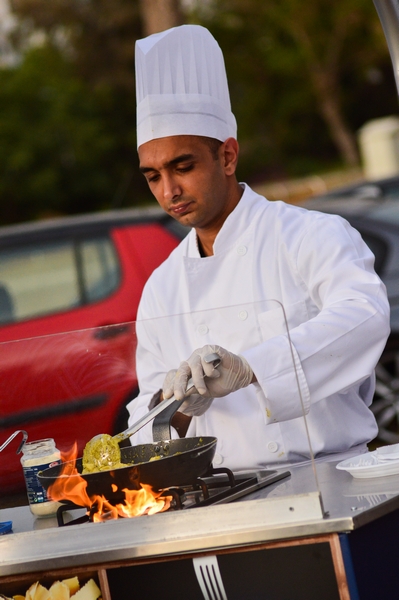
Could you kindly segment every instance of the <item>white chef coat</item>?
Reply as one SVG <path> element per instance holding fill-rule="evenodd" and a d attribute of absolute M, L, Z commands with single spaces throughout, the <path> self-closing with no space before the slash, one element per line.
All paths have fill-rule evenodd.
<path fill-rule="evenodd" d="M 223 398 L 217 398 L 203 415 L 192 419 L 186 437 L 215 436 L 218 440 L 214 464 L 236 469 L 256 468 L 280 462 L 303 460 L 310 457 L 307 428 L 315 456 L 347 451 L 374 438 L 377 432 L 376 422 L 369 408 L 374 392 L 374 370 L 389 333 L 389 308 L 384 285 L 373 270 L 374 257 L 358 233 L 343 218 L 267 200 L 243 184 L 244 192 L 235 210 L 229 215 L 214 242 L 214 256 L 200 257 L 195 230 L 190 233 L 148 280 L 140 303 L 137 326 L 138 339 L 137 362 L 140 395 L 128 405 L 130 425 L 144 414 L 154 393 L 161 388 L 166 372 L 188 357 L 194 349 L 209 344 L 216 344 L 246 357 L 259 382 Z M 152 442 L 152 430 L 149 424 L 131 439 L 133 444 Z"/>

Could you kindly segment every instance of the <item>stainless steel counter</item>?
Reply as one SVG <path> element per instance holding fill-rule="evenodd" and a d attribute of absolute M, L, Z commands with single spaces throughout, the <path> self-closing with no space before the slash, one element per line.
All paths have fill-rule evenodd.
<path fill-rule="evenodd" d="M 322 502 L 316 488 L 311 464 L 289 468 L 291 476 L 230 504 L 162 513 L 150 516 L 97 523 L 90 523 L 58 528 L 55 518 L 35 519 L 27 507 L 0 510 L 0 521 L 13 520 L 13 533 L 0 537 L 0 576 L 44 570 L 50 566 L 54 569 L 149 557 L 193 553 L 209 550 L 337 532 L 345 532 L 357 528 L 399 508 L 399 476 L 359 480 L 335 468 L 335 462 L 317 463 L 317 472 Z"/>

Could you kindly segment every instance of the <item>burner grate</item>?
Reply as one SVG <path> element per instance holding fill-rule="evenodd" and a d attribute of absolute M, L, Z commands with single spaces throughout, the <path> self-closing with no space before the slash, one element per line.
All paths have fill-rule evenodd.
<path fill-rule="evenodd" d="M 257 471 L 250 471 L 234 473 L 227 468 L 211 468 L 203 478 L 198 478 L 194 485 L 166 488 L 163 493 L 173 497 L 173 501 L 169 510 L 184 510 L 232 502 L 289 476 L 290 471 L 280 472 L 264 469 Z M 57 521 L 59 526 L 67 526 L 89 522 L 93 520 L 93 516 L 98 510 L 97 503 L 93 504 L 86 514 L 71 521 L 65 520 L 65 514 L 77 509 L 82 510 L 82 507 L 66 500 L 59 508 L 57 512 Z"/>
<path fill-rule="evenodd" d="M 234 473 L 227 469 L 217 469 L 211 468 L 211 477 L 206 477 L 202 480 L 207 487 L 207 494 L 204 494 L 202 499 L 197 499 L 195 503 L 183 507 L 187 509 L 231 502 L 248 495 L 271 484 L 289 476 L 290 471 L 280 472 L 264 469 L 257 471 L 249 471 L 238 473 Z"/>

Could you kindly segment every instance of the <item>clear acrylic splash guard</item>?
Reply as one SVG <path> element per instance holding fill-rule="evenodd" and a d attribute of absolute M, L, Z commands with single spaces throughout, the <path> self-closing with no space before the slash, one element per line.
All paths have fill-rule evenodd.
<path fill-rule="evenodd" d="M 307 462 L 313 465 L 306 489 L 309 499 L 307 519 L 324 518 L 312 448 L 312 436 L 308 429 L 306 417 L 309 410 L 309 396 L 306 381 L 299 359 L 290 337 L 291 315 L 287 315 L 282 304 L 274 299 L 247 304 L 219 307 L 203 311 L 180 314 L 161 314 L 154 318 L 19 340 L 3 341 L 0 328 L 0 445 L 17 430 L 26 430 L 29 441 L 53 437 L 58 448 L 66 452 L 76 441 L 80 457 L 86 443 L 95 435 L 101 433 L 116 433 L 126 428 L 128 414 L 125 407 L 128 402 L 147 407 L 154 394 L 161 389 L 166 373 L 188 358 L 194 350 L 207 345 L 224 348 L 232 353 L 244 356 L 253 369 L 257 381 L 243 389 L 221 398 L 215 398 L 203 415 L 192 417 L 186 437 L 214 436 L 218 439 L 215 457 L 216 464 L 237 471 L 267 469 L 289 471 Z M 16 455 L 19 438 L 13 443 L 9 443 L 1 455 L 0 484 L 4 495 L 16 490 L 23 485 L 20 457 Z M 288 477 L 273 485 L 284 487 L 292 520 L 297 492 Z M 151 423 L 131 440 L 133 444 L 151 440 Z M 179 435 L 172 428 L 172 437 Z"/>

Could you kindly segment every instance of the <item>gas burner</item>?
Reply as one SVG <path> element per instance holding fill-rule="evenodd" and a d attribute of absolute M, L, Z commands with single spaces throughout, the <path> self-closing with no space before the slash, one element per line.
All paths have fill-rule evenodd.
<path fill-rule="evenodd" d="M 82 516 L 69 521 L 64 519 L 64 515 L 68 515 L 70 511 L 71 512 L 75 510 L 82 510 L 85 508 L 74 503 L 66 500 L 65 499 L 59 507 L 56 514 L 58 526 L 61 527 L 86 523 L 90 521 L 90 512 L 88 511 Z"/>
<path fill-rule="evenodd" d="M 173 497 L 169 511 L 176 510 L 184 510 L 212 505 L 232 502 L 289 476 L 289 471 L 280 472 L 264 469 L 253 471 L 234 472 L 225 468 L 215 468 L 211 467 L 203 478 L 198 478 L 194 485 L 166 488 L 161 495 Z M 93 516 L 99 509 L 95 502 L 85 515 L 70 521 L 64 521 L 64 514 L 77 509 L 82 510 L 82 507 L 66 500 L 59 508 L 57 512 L 57 521 L 59 526 L 66 526 L 84 523 L 93 521 Z"/>

